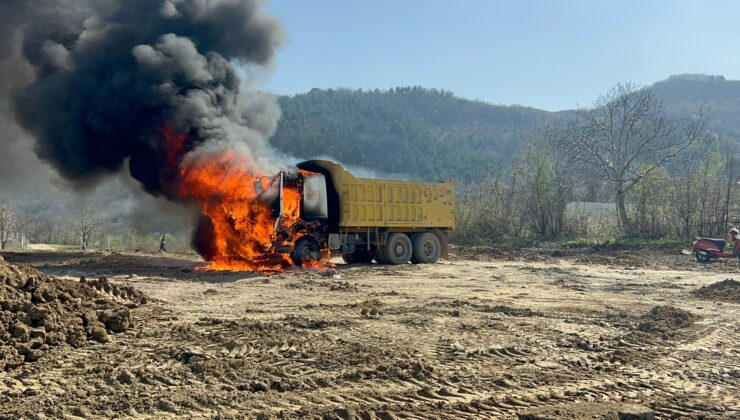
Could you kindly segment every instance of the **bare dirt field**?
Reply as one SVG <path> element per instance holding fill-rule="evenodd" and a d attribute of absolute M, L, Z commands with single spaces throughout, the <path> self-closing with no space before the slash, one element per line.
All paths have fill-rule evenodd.
<path fill-rule="evenodd" d="M 651 411 L 660 418 L 739 418 L 740 412 L 740 305 L 736 281 L 710 286 L 730 278 L 740 279 L 740 262 L 734 260 L 702 265 L 674 250 L 630 250 L 595 252 L 490 250 L 454 248 L 451 258 L 431 266 L 341 265 L 323 272 L 302 271 L 270 275 L 197 271 L 195 257 L 136 254 L 59 252 L 44 249 L 2 254 L 9 263 L 30 265 L 46 273 L 77 282 L 106 276 L 111 286 L 130 286 L 146 295 L 145 304 L 130 305 L 131 327 L 77 348 L 67 345 L 52 346 L 44 356 L 0 373 L 0 418 L 122 417 L 257 418 L 323 417 L 328 418 L 618 418 L 620 413 Z M 124 305 L 134 292 L 117 293 L 107 285 L 99 291 Z"/>

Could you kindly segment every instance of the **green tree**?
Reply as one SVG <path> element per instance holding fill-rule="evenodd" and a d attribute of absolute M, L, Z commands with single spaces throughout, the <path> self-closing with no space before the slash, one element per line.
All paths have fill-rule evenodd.
<path fill-rule="evenodd" d="M 566 202 L 570 181 L 559 155 L 559 149 L 556 143 L 555 131 L 551 128 L 544 136 L 528 140 L 521 160 L 525 190 L 528 199 L 527 212 L 530 216 L 530 222 L 533 233 L 544 238 L 555 238 L 561 235 L 564 227 Z"/>

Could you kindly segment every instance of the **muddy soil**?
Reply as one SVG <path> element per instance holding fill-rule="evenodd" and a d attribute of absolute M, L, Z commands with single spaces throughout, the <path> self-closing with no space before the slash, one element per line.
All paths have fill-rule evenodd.
<path fill-rule="evenodd" d="M 130 326 L 130 316 L 128 308 L 137 306 L 146 300 L 141 293 L 130 288 L 110 285 L 104 277 L 93 282 L 58 279 L 28 267 L 18 266 L 7 263 L 0 256 L 0 372 L 12 370 L 26 363 L 34 362 L 44 357 L 53 346 L 84 347 L 89 340 L 108 342 L 110 333 L 125 332 Z"/>
<path fill-rule="evenodd" d="M 324 272 L 298 271 L 268 276 L 251 273 L 214 273 L 199 271 L 195 257 L 133 254 L 34 252 L 3 254 L 8 261 L 33 265 L 42 271 L 73 280 L 106 276 L 109 287 L 132 288 L 152 300 L 130 309 L 132 327 L 102 343 L 94 341 L 83 347 L 57 346 L 43 358 L 0 374 L 0 418 L 86 417 L 293 418 L 297 417 L 352 418 L 618 418 L 620 413 L 651 413 L 664 418 L 737 418 L 740 414 L 740 304 L 699 297 L 696 290 L 739 274 L 740 266 L 735 260 L 705 265 L 670 250 L 630 250 L 583 254 L 543 250 L 524 253 L 457 249 L 449 260 L 426 266 L 338 265 Z"/>
<path fill-rule="evenodd" d="M 694 291 L 693 295 L 699 298 L 713 300 L 724 301 L 734 303 L 740 303 L 740 281 L 732 279 L 725 279 L 725 280 L 702 287 Z"/>

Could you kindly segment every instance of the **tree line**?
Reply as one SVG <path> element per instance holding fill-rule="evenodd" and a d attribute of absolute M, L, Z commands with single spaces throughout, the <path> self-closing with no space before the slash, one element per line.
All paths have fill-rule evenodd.
<path fill-rule="evenodd" d="M 80 199 L 67 205 L 60 206 L 53 203 L 39 204 L 11 202 L 0 197 L 0 250 L 24 248 L 34 244 L 48 244 L 81 250 L 95 249 L 100 250 L 153 252 L 159 250 L 163 234 L 166 239 L 166 250 L 173 252 L 192 252 L 190 241 L 190 226 L 184 226 L 174 231 L 166 231 L 162 229 L 154 231 L 143 226 L 134 215 L 113 216 L 90 200 Z"/>
<path fill-rule="evenodd" d="M 523 139 L 523 151 L 506 170 L 491 174 L 479 182 L 467 183 L 458 193 L 458 230 L 454 233 L 455 241 L 474 243 L 497 243 L 514 241 L 583 239 L 600 240 L 621 237 L 687 240 L 693 235 L 724 237 L 729 227 L 740 222 L 740 178 L 737 142 L 709 130 L 706 108 L 699 106 L 690 118 L 674 119 L 667 117 L 661 99 L 651 91 L 629 84 L 619 84 L 597 100 L 592 108 L 576 111 L 572 117 L 542 130 L 539 134 Z M 597 214 L 585 207 L 567 205 L 583 201 L 608 203 L 608 211 Z"/>

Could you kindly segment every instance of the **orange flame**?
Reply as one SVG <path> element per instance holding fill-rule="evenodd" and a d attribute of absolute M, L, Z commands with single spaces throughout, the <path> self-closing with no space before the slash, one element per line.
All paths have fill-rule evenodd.
<path fill-rule="evenodd" d="M 209 252 L 201 253 L 209 262 L 205 268 L 212 270 L 245 271 L 283 271 L 294 265 L 289 254 L 278 252 L 274 245 L 280 245 L 281 249 L 291 249 L 296 239 L 295 227 L 300 220 L 300 206 L 301 194 L 297 187 L 285 185 L 283 189 L 283 213 L 276 231 L 274 217 L 268 204 L 259 199 L 260 189 L 256 186 L 267 187 L 265 180 L 270 178 L 246 152 L 237 149 L 211 150 L 201 150 L 196 153 L 186 154 L 186 136 L 165 127 L 162 134 L 164 138 L 162 143 L 168 165 L 178 162 L 175 193 L 181 199 L 197 203 L 202 214 L 207 218 L 204 239 Z M 321 267 L 324 263 L 319 262 L 310 266 Z"/>

